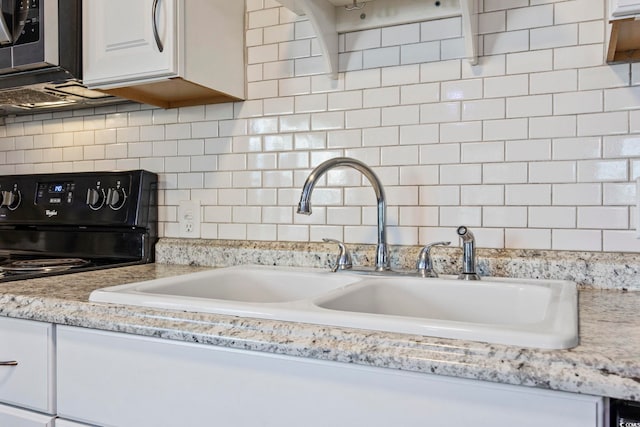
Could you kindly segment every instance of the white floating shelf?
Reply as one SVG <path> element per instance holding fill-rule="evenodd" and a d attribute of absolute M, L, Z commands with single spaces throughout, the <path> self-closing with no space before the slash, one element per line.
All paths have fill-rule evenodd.
<path fill-rule="evenodd" d="M 466 57 L 473 66 L 477 63 L 477 0 L 376 0 L 358 1 L 356 6 L 361 6 L 366 3 L 362 9 L 349 10 L 344 6 L 353 6 L 353 0 L 278 0 L 281 4 L 299 15 L 306 15 L 314 29 L 323 54 L 326 70 L 333 78 L 337 78 L 338 70 L 338 34 L 347 32 L 453 17 L 461 15 Z"/>

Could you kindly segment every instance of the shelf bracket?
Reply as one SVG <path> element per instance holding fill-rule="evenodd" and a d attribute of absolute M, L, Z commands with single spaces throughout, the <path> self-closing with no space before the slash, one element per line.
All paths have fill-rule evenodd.
<path fill-rule="evenodd" d="M 367 16 L 366 20 L 356 18 L 342 7 L 337 6 L 330 0 L 277 0 L 284 6 L 298 15 L 306 15 L 315 31 L 320 48 L 323 53 L 324 68 L 331 78 L 338 79 L 338 32 L 347 32 L 434 19 L 439 19 L 456 16 L 461 16 L 462 32 L 464 38 L 465 56 L 472 65 L 476 65 L 478 61 L 477 28 L 478 27 L 477 0 L 449 0 L 442 2 L 420 4 L 413 0 L 377 0 L 371 2 L 371 11 L 363 15 Z"/>
<path fill-rule="evenodd" d="M 306 15 L 314 29 L 323 57 L 324 67 L 327 74 L 334 79 L 338 79 L 338 33 L 336 27 L 336 8 L 333 4 L 326 0 L 280 0 L 281 4 L 299 15 Z"/>

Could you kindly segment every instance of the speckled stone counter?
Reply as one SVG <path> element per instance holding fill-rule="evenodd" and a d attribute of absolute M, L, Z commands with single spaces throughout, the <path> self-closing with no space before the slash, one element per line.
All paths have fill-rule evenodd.
<path fill-rule="evenodd" d="M 420 372 L 619 398 L 640 401 L 640 293 L 619 290 L 581 289 L 579 297 L 580 345 L 570 350 L 537 350 L 467 341 L 451 340 L 411 335 L 378 332 L 218 315 L 150 309 L 88 302 L 90 291 L 101 287 L 194 272 L 204 268 L 181 265 L 149 264 L 145 265 L 4 283 L 0 285 L 0 315 L 84 327 L 220 346 L 341 362 Z"/>
<path fill-rule="evenodd" d="M 484 276 L 543 279 L 571 280 L 583 287 L 606 289 L 622 289 L 640 291 L 640 253 L 612 253 L 494 249 L 477 248 L 478 272 Z M 156 261 L 162 263 L 223 267 L 241 264 L 253 264 L 325 268 L 335 262 L 337 251 L 336 244 L 313 243 L 267 242 L 191 239 L 161 239 L 156 246 Z M 458 274 L 462 269 L 462 252 L 460 247 L 436 247 L 431 250 L 434 268 L 438 274 Z M 421 247 L 391 246 L 389 250 L 392 268 L 407 269 L 415 268 L 415 263 Z M 375 245 L 348 245 L 355 265 L 374 266 Z"/>

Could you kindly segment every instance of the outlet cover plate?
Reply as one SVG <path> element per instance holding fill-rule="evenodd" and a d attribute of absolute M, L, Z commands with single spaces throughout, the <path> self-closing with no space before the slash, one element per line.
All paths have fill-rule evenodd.
<path fill-rule="evenodd" d="M 200 238 L 201 206 L 199 200 L 185 200 L 179 202 L 178 211 L 179 233 L 179 237 L 186 238 Z"/>

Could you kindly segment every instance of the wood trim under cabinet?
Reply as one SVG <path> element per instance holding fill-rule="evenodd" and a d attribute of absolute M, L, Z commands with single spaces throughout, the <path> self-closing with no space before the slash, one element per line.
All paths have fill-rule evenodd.
<path fill-rule="evenodd" d="M 120 88 L 102 89 L 100 91 L 116 96 L 143 103 L 165 108 L 172 108 L 237 101 L 242 100 L 214 90 L 180 78 L 173 78 L 167 80 Z"/>
<path fill-rule="evenodd" d="M 633 18 L 623 19 L 611 21 L 611 32 L 606 59 L 606 63 L 629 62 L 640 61 L 640 22 Z"/>

